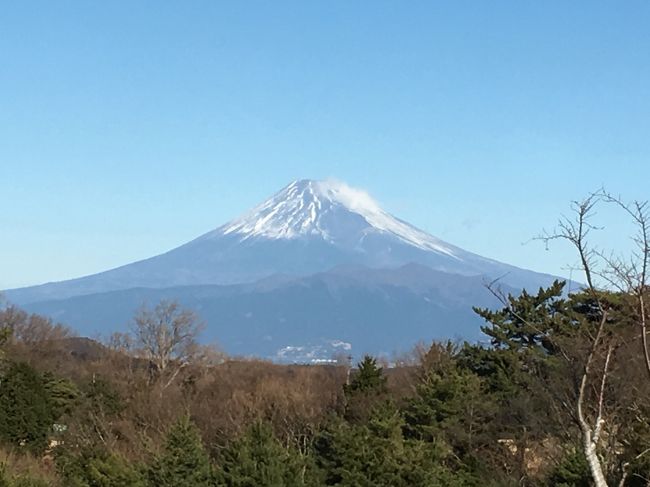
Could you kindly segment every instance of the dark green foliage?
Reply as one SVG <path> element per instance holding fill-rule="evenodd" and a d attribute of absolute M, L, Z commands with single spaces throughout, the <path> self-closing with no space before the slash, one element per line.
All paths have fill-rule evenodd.
<path fill-rule="evenodd" d="M 382 368 L 377 365 L 376 359 L 367 354 L 362 361 L 358 364 L 358 369 L 353 375 L 349 384 L 344 385 L 344 391 L 346 399 L 345 418 L 349 421 L 363 422 L 367 421 L 369 412 L 379 403 L 384 400 L 387 390 L 386 384 L 388 380 L 383 373 Z"/>
<path fill-rule="evenodd" d="M 76 385 L 67 379 L 56 378 L 47 372 L 43 377 L 46 389 L 50 397 L 55 417 L 59 417 L 72 412 L 79 397 L 80 393 Z"/>
<path fill-rule="evenodd" d="M 85 397 L 90 410 L 96 414 L 104 414 L 109 416 L 113 416 L 118 414 L 125 409 L 125 405 L 122 399 L 110 382 L 100 377 L 92 377 L 94 378 L 83 386 L 82 391 Z"/>
<path fill-rule="evenodd" d="M 520 296 L 508 296 L 507 306 L 498 311 L 492 311 L 488 309 L 474 308 L 475 311 L 491 325 L 482 327 L 482 331 L 491 338 L 491 343 L 495 348 L 544 353 L 552 353 L 556 350 L 553 341 L 553 334 L 567 327 L 567 303 L 562 297 L 565 282 L 556 281 L 547 289 L 540 288 L 536 295 L 531 295 L 524 290 Z"/>
<path fill-rule="evenodd" d="M 584 454 L 577 450 L 572 450 L 565 455 L 562 460 L 553 470 L 550 474 L 548 480 L 549 487 L 590 487 L 592 484 L 588 465 Z"/>
<path fill-rule="evenodd" d="M 477 441 L 481 441 L 480 435 L 484 432 L 489 420 L 495 409 L 488 396 L 484 394 L 481 379 L 476 375 L 466 370 L 452 367 L 442 370 L 434 370 L 426 372 L 422 380 L 416 387 L 417 393 L 406 408 L 407 430 L 413 437 L 430 442 L 448 442 L 455 447 L 464 451 L 470 451 Z"/>
<path fill-rule="evenodd" d="M 0 347 L 2 347 L 8 341 L 12 334 L 12 331 L 10 327 L 6 326 L 0 326 Z"/>
<path fill-rule="evenodd" d="M 558 395 L 565 395 L 571 388 L 575 373 L 579 373 L 580 367 L 576 358 L 568 358 L 567 351 L 574 354 L 580 339 L 580 331 L 592 324 L 593 300 L 582 294 L 563 297 L 564 283 L 556 281 L 548 289 L 541 288 L 535 295 L 523 291 L 518 297 L 509 296 L 507 305 L 499 311 L 480 309 L 474 310 L 489 323 L 481 329 L 491 338 L 492 348 L 465 345 L 459 355 L 459 365 L 483 378 L 488 393 L 499 407 L 493 423 L 496 433 L 503 437 L 520 436 L 522 431 L 526 432 L 525 440 L 542 439 L 550 434 L 561 433 L 568 425 L 558 423 L 549 406 Z"/>
<path fill-rule="evenodd" d="M 478 376 L 482 382 L 482 400 L 491 405 L 494 413 L 490 418 L 491 434 L 503 438 L 518 437 L 525 428 L 529 440 L 535 438 L 542 439 L 550 433 L 555 433 L 558 426 L 550 416 L 552 412 L 548 407 L 552 394 L 545 384 L 547 377 L 553 377 L 552 381 L 558 382 L 557 377 L 566 377 L 565 372 L 556 365 L 556 361 L 552 359 L 532 358 L 511 349 L 486 348 L 465 344 L 458 356 L 458 367 Z"/>
<path fill-rule="evenodd" d="M 353 487 L 490 487 L 539 486 L 584 487 L 591 485 L 576 417 L 576 391 L 601 313 L 592 293 L 563 294 L 563 284 L 555 283 L 552 287 L 510 298 L 501 310 L 476 310 L 488 322 L 484 329 L 491 341 L 491 345 L 434 343 L 415 366 L 411 360 L 396 369 L 384 370 L 368 355 L 346 379 L 344 367 L 283 366 L 267 364 L 231 363 L 211 367 L 196 363 L 180 368 L 178 380 L 162 393 L 150 380 L 146 362 L 118 351 L 106 362 L 67 362 L 56 347 L 40 346 L 32 353 L 27 344 L 14 343 L 5 349 L 9 357 L 0 361 L 0 434 L 11 471 L 0 470 L 0 487 L 55 485 L 69 487 L 163 487 L 170 486 L 281 487 L 330 486 Z M 595 422 L 599 410 L 598 393 L 604 389 L 603 428 L 598 447 L 610 486 L 643 487 L 650 471 L 650 387 L 642 351 L 639 321 L 626 297 L 610 293 L 597 294 L 608 311 L 602 343 L 590 373 L 584 406 L 587 419 Z M 167 421 L 182 408 L 190 411 L 210 443 L 211 459 L 194 424 L 186 416 L 169 428 Z M 42 375 L 26 364 L 13 362 L 19 357 L 57 372 Z M 43 455 L 49 435 L 66 431 L 55 439 L 65 442 Z M 47 464 L 54 454 L 57 476 L 50 476 Z M 607 351 L 613 350 L 608 370 L 603 368 Z M 597 379 L 602 370 L 610 371 L 606 383 Z M 38 472 L 49 480 L 18 474 Z M 164 446 L 155 442 L 166 428 Z M 36 455 L 13 455 L 32 450 Z M 625 465 L 627 480 L 620 484 Z"/>
<path fill-rule="evenodd" d="M 66 486 L 73 487 L 145 487 L 146 484 L 142 475 L 138 470 L 122 457 L 103 450 L 89 450 L 85 449 L 77 453 L 67 452 L 64 447 L 59 447 L 56 458 L 57 469 L 64 481 Z"/>
<path fill-rule="evenodd" d="M 303 457 L 294 449 L 283 446 L 274 435 L 269 425 L 262 423 L 255 423 L 246 434 L 229 445 L 222 453 L 217 477 L 220 485 L 231 487 L 296 487 L 308 485 L 313 485 L 309 479 L 311 473 L 308 468 L 307 459 Z"/>
<path fill-rule="evenodd" d="M 377 365 L 376 359 L 367 354 L 358 365 L 358 371 L 352 377 L 350 384 L 344 387 L 346 394 L 351 395 L 357 393 L 378 393 L 385 392 L 386 388 L 386 378 L 383 374 L 382 368 Z"/>
<path fill-rule="evenodd" d="M 316 441 L 315 447 L 316 457 L 325 485 L 353 487 L 387 486 L 450 486 L 473 485 L 444 466 L 443 460 L 448 453 L 437 444 L 405 439 L 403 435 L 404 422 L 398 409 L 391 402 L 385 402 L 372 410 L 367 424 L 352 424 L 340 419 L 333 419 L 329 426 L 322 431 Z"/>
<path fill-rule="evenodd" d="M 528 371 L 523 368 L 521 356 L 514 350 L 495 349 L 472 345 L 465 343 L 457 358 L 458 366 L 471 372 L 482 378 L 487 390 L 504 398 L 508 398 L 517 393 L 524 384 L 529 384 L 533 379 Z"/>
<path fill-rule="evenodd" d="M 149 485 L 159 487 L 199 487 L 212 485 L 213 479 L 213 474 L 210 460 L 204 448 L 199 432 L 188 416 L 183 416 L 168 432 L 163 450 L 148 469 L 148 477 Z"/>
<path fill-rule="evenodd" d="M 628 479 L 625 485 L 627 487 L 647 487 L 648 483 L 646 479 L 650 479 L 650 450 L 647 449 L 650 445 L 650 403 L 640 401 L 630 409 L 634 412 L 632 417 L 628 416 L 625 418 L 628 424 L 628 428 L 625 435 L 625 441 L 626 451 L 622 461 L 627 464 Z"/>
<path fill-rule="evenodd" d="M 47 445 L 48 432 L 56 418 L 54 407 L 44 380 L 38 372 L 25 363 L 12 363 L 2 378 L 0 390 L 0 439 L 11 446 L 22 446 L 30 451 L 37 452 L 43 451 Z"/>

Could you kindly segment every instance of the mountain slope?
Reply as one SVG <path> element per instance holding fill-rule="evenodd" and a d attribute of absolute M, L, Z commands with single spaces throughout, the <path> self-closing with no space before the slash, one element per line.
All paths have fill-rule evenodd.
<path fill-rule="evenodd" d="M 373 269 L 357 266 L 346 266 L 310 276 L 293 278 L 281 277 L 266 279 L 253 284 L 186 286 L 161 289 L 137 288 L 29 304 L 25 307 L 30 311 L 51 316 L 91 335 L 101 333 L 105 335 L 126 327 L 136 309 L 144 302 L 151 304 L 163 299 L 177 299 L 184 305 L 196 310 L 206 322 L 205 341 L 216 341 L 230 354 L 254 355 L 280 360 L 306 361 L 328 359 L 333 353 L 342 352 L 358 355 L 364 352 L 390 352 L 408 349 L 421 340 L 452 338 L 479 340 L 481 320 L 472 312 L 472 306 L 497 306 L 496 300 L 485 288 L 483 278 L 440 272 L 415 263 L 395 269 Z M 516 292 L 511 287 L 505 291 Z"/>
<path fill-rule="evenodd" d="M 6 291 L 7 298 L 18 304 L 72 297 L 140 287 L 161 288 L 196 285 L 231 284 L 249 283 L 277 274 L 304 276 L 341 266 L 359 265 L 374 268 L 395 268 L 413 262 L 447 273 L 469 276 L 483 276 L 490 279 L 500 277 L 504 283 L 515 288 L 534 287 L 550 283 L 553 277 L 518 268 L 476 255 L 449 244 L 390 215 L 365 193 L 342 183 L 304 180 L 292 183 L 241 217 L 166 253 L 101 273 L 71 280 Z"/>

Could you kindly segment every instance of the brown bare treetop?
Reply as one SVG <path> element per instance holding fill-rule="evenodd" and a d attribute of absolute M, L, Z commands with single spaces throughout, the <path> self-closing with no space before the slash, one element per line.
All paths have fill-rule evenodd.
<path fill-rule="evenodd" d="M 182 308 L 177 301 L 162 300 L 152 309 L 144 305 L 139 309 L 134 318 L 131 328 L 135 344 L 140 354 L 151 363 L 159 377 L 168 376 L 165 387 L 170 384 L 181 369 L 191 362 L 199 349 L 196 338 L 204 326 L 196 314 L 191 310 Z"/>

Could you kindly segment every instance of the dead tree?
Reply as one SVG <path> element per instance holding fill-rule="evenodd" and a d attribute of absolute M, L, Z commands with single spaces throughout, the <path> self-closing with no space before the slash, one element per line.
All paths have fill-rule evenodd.
<path fill-rule="evenodd" d="M 131 329 L 135 343 L 141 355 L 149 361 L 154 377 L 160 381 L 163 390 L 169 387 L 181 370 L 191 362 L 197 351 L 197 338 L 203 326 L 198 317 L 193 311 L 183 308 L 175 301 L 162 300 L 152 310 L 144 305 L 139 309 L 134 318 Z"/>

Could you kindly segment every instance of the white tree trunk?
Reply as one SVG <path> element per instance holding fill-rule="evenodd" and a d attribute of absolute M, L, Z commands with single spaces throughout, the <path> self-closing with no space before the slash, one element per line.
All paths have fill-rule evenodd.
<path fill-rule="evenodd" d="M 584 451 L 591 473 L 595 487 L 608 487 L 608 486 L 602 467 L 600 459 L 597 454 L 596 445 L 592 439 L 592 433 L 589 429 L 583 432 L 583 445 Z"/>

